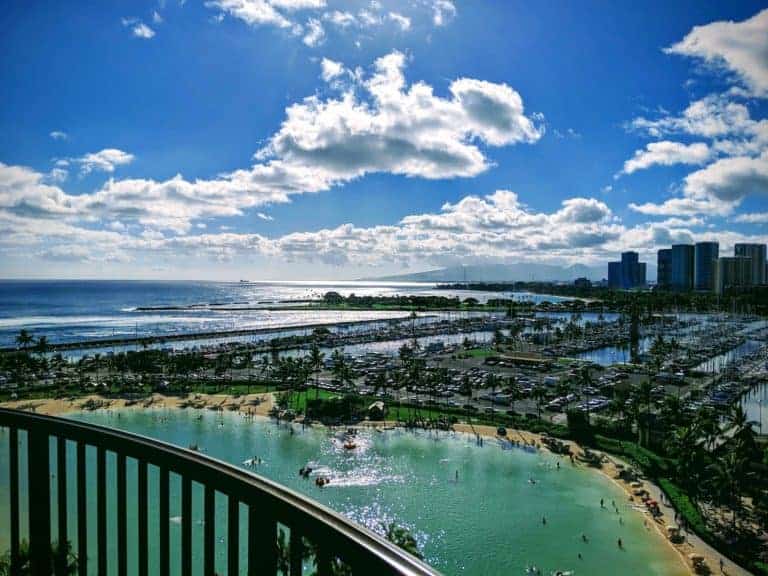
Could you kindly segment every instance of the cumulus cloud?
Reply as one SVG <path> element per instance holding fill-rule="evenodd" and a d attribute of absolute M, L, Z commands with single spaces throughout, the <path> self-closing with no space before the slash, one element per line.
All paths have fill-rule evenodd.
<path fill-rule="evenodd" d="M 753 97 L 763 98 L 768 96 L 768 10 L 764 10 L 744 22 L 718 22 L 693 28 L 683 40 L 665 50 L 669 53 L 698 58 L 717 68 L 730 70 L 727 80 L 741 84 L 722 94 L 712 94 L 691 102 L 680 115 L 665 113 L 656 118 L 639 117 L 629 122 L 630 129 L 655 138 L 674 134 L 696 140 L 692 143 L 665 141 L 652 143 L 626 161 L 620 174 L 626 174 L 655 165 L 684 164 L 705 166 L 690 173 L 674 188 L 683 194 L 660 203 L 629 204 L 631 209 L 645 214 L 670 216 L 712 213 L 722 216 L 731 215 L 747 196 L 765 197 L 768 186 L 768 119 L 752 117 L 746 98 Z"/>
<path fill-rule="evenodd" d="M 737 204 L 747 196 L 752 195 L 768 197 L 768 149 L 757 158 L 745 157 L 723 158 L 685 177 L 685 194 L 694 198 L 712 198 L 729 203 Z"/>
<path fill-rule="evenodd" d="M 760 224 L 768 224 L 768 212 L 756 212 L 750 213 L 741 214 L 737 216 L 732 220 L 735 222 L 741 223 Z"/>
<path fill-rule="evenodd" d="M 320 21 L 311 17 L 306 24 L 306 33 L 303 38 L 303 43 L 310 47 L 317 47 L 325 41 L 325 31 Z"/>
<path fill-rule="evenodd" d="M 291 21 L 278 10 L 274 3 L 268 0 L 210 0 L 205 3 L 206 7 L 218 9 L 222 13 L 241 20 L 250 26 L 270 25 L 282 28 L 288 28 L 292 26 Z"/>
<path fill-rule="evenodd" d="M 399 26 L 402 31 L 406 31 L 410 30 L 411 26 L 411 19 L 399 13 L 395 12 L 389 12 L 388 18 Z"/>
<path fill-rule="evenodd" d="M 432 4 L 433 16 L 433 22 L 435 26 L 443 26 L 450 22 L 456 14 L 456 8 L 454 4 L 451 0 L 433 0 Z"/>
<path fill-rule="evenodd" d="M 664 50 L 668 53 L 700 59 L 709 64 L 726 70 L 738 76 L 752 95 L 763 98 L 768 97 L 768 9 L 764 9 L 750 18 L 741 22 L 721 21 L 695 27 L 679 42 Z"/>
<path fill-rule="evenodd" d="M 455 80 L 449 88 L 453 98 L 442 98 L 435 95 L 432 87 L 421 82 L 408 86 L 404 78 L 405 55 L 394 52 L 376 60 L 372 76 L 360 81 L 358 87 L 368 98 L 362 99 L 351 89 L 337 98 L 322 100 L 315 96 L 288 107 L 286 119 L 265 148 L 258 153 L 258 159 L 280 158 L 293 164 L 323 167 L 331 180 L 350 180 L 371 172 L 383 172 L 428 178 L 444 178 L 473 176 L 487 169 L 489 164 L 479 146 L 480 142 L 493 146 L 536 142 L 541 136 L 544 129 L 525 116 L 521 96 L 509 86 L 468 79 Z"/>
<path fill-rule="evenodd" d="M 139 22 L 132 27 L 132 32 L 133 36 L 144 39 L 152 39 L 155 35 L 155 31 L 143 22 Z"/>
<path fill-rule="evenodd" d="M 708 145 L 700 142 L 687 145 L 682 143 L 670 141 L 659 141 L 648 144 L 644 150 L 637 150 L 632 158 L 626 161 L 620 174 L 631 174 L 636 171 L 643 170 L 655 165 L 661 165 L 668 166 L 676 164 L 702 164 L 710 158 L 710 151 Z"/>
<path fill-rule="evenodd" d="M 693 136 L 709 138 L 722 137 L 733 135 L 748 135 L 750 131 L 754 129 L 755 123 L 750 117 L 749 109 L 743 103 L 735 102 L 723 95 L 713 94 L 690 103 L 680 116 L 665 115 L 657 119 L 637 118 L 630 123 L 630 128 L 644 132 L 650 136 L 656 138 L 669 134 L 685 134 Z"/>
<path fill-rule="evenodd" d="M 425 12 L 429 13 L 435 26 L 443 26 L 455 16 L 456 8 L 451 0 L 424 0 L 407 5 L 408 14 L 396 10 L 384 11 L 380 2 L 372 0 L 355 12 L 338 8 L 330 9 L 324 0 L 207 0 L 204 6 L 217 11 L 215 18 L 218 22 L 227 15 L 254 27 L 269 26 L 288 31 L 292 36 L 301 38 L 304 44 L 312 48 L 322 45 L 327 36 L 323 23 L 331 25 L 337 33 L 350 33 L 358 35 L 355 44 L 359 46 L 363 36 L 369 37 L 374 29 L 384 29 L 387 23 L 403 32 L 411 32 L 413 19 Z"/>
<path fill-rule="evenodd" d="M 345 29 L 358 24 L 356 17 L 351 12 L 336 10 L 324 13 L 323 19 L 330 22 L 336 26 Z"/>
<path fill-rule="evenodd" d="M 47 219 L 65 216 L 72 222 L 118 221 L 186 235 L 198 219 L 241 216 L 246 210 L 269 204 L 288 202 L 292 195 L 323 191 L 370 173 L 386 173 L 425 178 L 472 177 L 491 166 L 483 151 L 485 147 L 535 142 L 543 131 L 525 114 L 520 96 L 511 87 L 463 78 L 452 83 L 447 98 L 435 95 L 432 87 L 424 83 L 407 84 L 404 75 L 405 57 L 396 51 L 375 61 L 371 74 L 358 73 L 341 93 L 322 99 L 314 95 L 288 107 L 281 128 L 267 140 L 266 146 L 256 154 L 253 166 L 212 178 L 187 181 L 180 174 L 164 182 L 146 178 L 110 179 L 95 191 L 68 195 L 44 175 L 28 168 L 2 165 L 0 180 L 0 210 Z M 117 149 L 106 149 L 79 157 L 60 160 L 56 167 L 78 166 L 83 174 L 95 171 L 110 173 L 133 160 L 133 155 Z"/>
<path fill-rule="evenodd" d="M 89 153 L 77 158 L 70 158 L 69 160 L 80 165 L 81 174 L 86 174 L 97 171 L 112 173 L 117 166 L 126 165 L 131 163 L 135 157 L 131 154 L 118 149 L 109 148 L 93 153 Z"/>
<path fill-rule="evenodd" d="M 54 130 L 49 133 L 50 138 L 54 140 L 66 140 L 68 137 L 67 133 L 63 131 L 58 130 Z"/>
<path fill-rule="evenodd" d="M 342 63 L 327 58 L 323 58 L 321 62 L 321 78 L 326 82 L 330 82 L 344 73 L 344 67 Z"/>

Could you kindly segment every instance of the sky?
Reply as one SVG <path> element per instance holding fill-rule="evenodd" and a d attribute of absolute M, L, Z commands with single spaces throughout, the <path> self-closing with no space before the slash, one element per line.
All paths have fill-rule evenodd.
<path fill-rule="evenodd" d="M 164 0 L 86 3 L 9 1 L 0 15 L 0 232 L 0 278 L 349 279 L 415 272 L 444 266 L 519 262 L 601 265 L 630 249 L 654 265 L 656 250 L 674 243 L 719 240 L 721 255 L 731 254 L 735 242 L 768 242 L 768 10 L 764 2 L 635 1 L 555 2 L 428 0 Z"/>

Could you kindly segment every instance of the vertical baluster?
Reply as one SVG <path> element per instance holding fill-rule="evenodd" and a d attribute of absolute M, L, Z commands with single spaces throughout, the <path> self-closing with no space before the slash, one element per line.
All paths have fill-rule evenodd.
<path fill-rule="evenodd" d="M 302 534 L 296 525 L 291 527 L 289 548 L 290 546 L 290 576 L 301 576 L 303 571 L 304 544 Z"/>
<path fill-rule="evenodd" d="M 161 576 L 169 576 L 170 572 L 169 539 L 169 472 L 167 468 L 160 468 L 160 499 L 159 505 L 160 549 L 160 572 Z"/>
<path fill-rule="evenodd" d="M 228 533 L 227 537 L 228 555 L 228 576 L 237 576 L 239 573 L 239 502 L 231 493 L 228 497 Z"/>
<path fill-rule="evenodd" d="M 15 428 L 10 428 L 10 449 L 9 453 L 10 459 L 9 465 L 10 479 L 10 533 L 11 573 L 15 572 L 17 568 L 19 555 L 19 485 L 18 462 L 18 430 Z"/>
<path fill-rule="evenodd" d="M 264 503 L 259 506 L 252 502 L 249 504 L 248 521 L 248 535 L 249 539 L 248 552 L 248 572 L 249 576 L 265 574 L 273 576 L 277 573 L 277 524 L 269 506 Z"/>
<path fill-rule="evenodd" d="M 107 574 L 107 500 L 106 493 L 107 489 L 106 470 L 106 450 L 101 446 L 97 448 L 97 541 L 98 559 L 97 561 L 99 574 Z"/>
<path fill-rule="evenodd" d="M 68 531 L 67 520 L 67 479 L 66 456 L 66 439 L 60 435 L 57 440 L 57 483 L 58 517 L 58 539 L 57 574 L 66 574 L 67 556 Z"/>
<path fill-rule="evenodd" d="M 87 556 L 87 513 L 86 490 L 86 455 L 85 444 L 82 442 L 77 442 L 77 511 L 78 533 L 78 570 L 80 576 L 87 576 L 88 571 Z"/>
<path fill-rule="evenodd" d="M 126 458 L 124 454 L 117 454 L 117 512 L 118 576 L 127 576 L 127 541 L 126 484 Z"/>
<path fill-rule="evenodd" d="M 148 519 L 147 475 L 147 463 L 141 459 L 138 463 L 138 550 L 139 576 L 147 576 L 148 572 L 148 529 L 147 525 Z"/>
<path fill-rule="evenodd" d="M 214 576 L 215 572 L 215 490 L 206 484 L 204 499 L 204 576 Z"/>
<path fill-rule="evenodd" d="M 28 432 L 28 443 L 29 513 L 30 557 L 32 574 L 43 574 L 51 568 L 49 562 L 51 551 L 50 532 L 50 478 L 49 437 L 46 432 L 32 428 Z"/>
<path fill-rule="evenodd" d="M 191 479 L 185 475 L 182 479 L 182 540 L 181 544 L 182 564 L 182 574 L 192 574 L 192 490 Z"/>

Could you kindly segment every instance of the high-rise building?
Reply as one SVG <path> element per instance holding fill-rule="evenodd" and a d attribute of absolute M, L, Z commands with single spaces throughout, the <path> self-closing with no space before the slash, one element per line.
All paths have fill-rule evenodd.
<path fill-rule="evenodd" d="M 638 262 L 639 256 L 637 252 L 629 251 L 621 254 L 621 260 L 617 262 L 609 262 L 608 269 L 608 285 L 612 288 L 630 289 L 645 286 L 646 282 L 646 264 Z"/>
<path fill-rule="evenodd" d="M 608 262 L 608 287 L 617 289 L 622 287 L 621 285 L 622 281 L 621 276 L 621 262 Z"/>
<path fill-rule="evenodd" d="M 761 285 L 766 284 L 766 244 L 757 244 L 737 243 L 734 248 L 734 255 L 751 259 L 750 268 L 750 275 L 749 284 L 754 285 Z"/>
<path fill-rule="evenodd" d="M 677 244 L 672 246 L 672 263 L 671 288 L 677 291 L 687 291 L 692 289 L 694 285 L 694 246 L 689 244 Z"/>
<path fill-rule="evenodd" d="M 715 289 L 718 294 L 722 294 L 725 290 L 729 288 L 750 285 L 752 272 L 752 259 L 744 256 L 735 256 L 733 257 L 721 257 L 717 260 L 715 283 Z"/>
<path fill-rule="evenodd" d="M 660 249 L 657 253 L 657 286 L 663 289 L 669 289 L 671 285 L 672 273 L 672 249 Z"/>
<path fill-rule="evenodd" d="M 700 242 L 695 244 L 694 255 L 694 285 L 696 290 L 707 291 L 713 291 L 715 287 L 716 264 L 719 254 L 719 246 L 718 242 Z"/>

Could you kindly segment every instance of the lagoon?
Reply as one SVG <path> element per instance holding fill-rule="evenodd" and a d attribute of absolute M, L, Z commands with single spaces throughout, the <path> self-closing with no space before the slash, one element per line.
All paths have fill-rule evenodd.
<path fill-rule="evenodd" d="M 385 523 L 395 521 L 414 532 L 427 561 L 446 574 L 493 575 L 524 574 L 527 565 L 536 564 L 546 575 L 558 569 L 594 576 L 625 574 L 672 576 L 687 573 L 677 554 L 656 533 L 643 527 L 643 516 L 631 508 L 622 490 L 606 477 L 589 469 L 574 468 L 566 461 L 547 453 L 531 452 L 487 439 L 481 448 L 471 436 L 443 432 L 361 431 L 358 450 L 346 451 L 330 429 L 280 426 L 267 419 L 249 420 L 238 414 L 163 409 L 129 410 L 74 413 L 69 417 L 97 424 L 112 426 L 186 446 L 196 442 L 207 454 L 236 464 L 258 455 L 264 462 L 255 472 L 305 494 L 378 532 Z M 8 525 L 7 434 L 0 431 L 0 527 Z M 296 472 L 310 461 L 332 479 L 330 485 L 322 490 Z M 172 482 L 171 542 L 177 545 L 180 538 L 178 485 Z M 201 542 L 201 492 L 193 493 L 194 542 Z M 217 547 L 217 570 L 225 574 L 226 546 Z M 222 498 L 217 515 L 223 536 L 226 506 Z M 0 530 L 0 549 L 7 548 L 8 530 Z M 618 504 L 618 514 L 608 505 L 601 510 L 600 499 Z M 110 529 L 111 563 L 114 567 L 114 529 Z M 135 492 L 135 484 L 129 464 L 129 495 Z M 89 491 L 89 509 L 95 511 L 95 492 Z M 156 521 L 150 528 L 150 542 L 157 531 Z M 114 459 L 108 459 L 109 475 L 113 474 Z M 624 543 L 624 551 L 615 544 L 620 536 Z M 129 506 L 129 522 L 135 523 L 135 519 Z M 589 543 L 582 542 L 581 533 L 588 535 Z M 150 499 L 158 497 L 155 490 L 150 490 Z M 22 535 L 27 523 L 22 518 Z M 129 563 L 136 556 L 129 551 Z"/>

